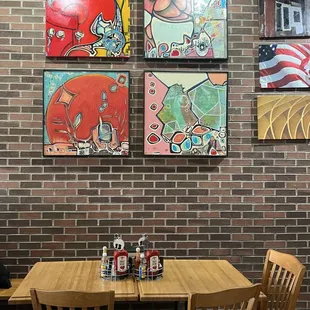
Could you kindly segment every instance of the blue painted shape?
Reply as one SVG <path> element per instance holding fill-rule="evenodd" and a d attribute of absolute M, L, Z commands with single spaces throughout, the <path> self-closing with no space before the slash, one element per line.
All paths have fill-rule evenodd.
<path fill-rule="evenodd" d="M 192 138 L 192 143 L 195 145 L 201 145 L 202 143 L 202 139 L 200 137 L 196 136 L 193 135 Z"/>
<path fill-rule="evenodd" d="M 188 151 L 190 150 L 192 146 L 191 140 L 192 139 L 188 138 L 181 144 L 181 149 L 184 151 Z"/>
<path fill-rule="evenodd" d="M 172 152 L 176 153 L 180 153 L 181 151 L 181 150 L 179 146 L 175 144 L 172 144 L 171 147 Z"/>

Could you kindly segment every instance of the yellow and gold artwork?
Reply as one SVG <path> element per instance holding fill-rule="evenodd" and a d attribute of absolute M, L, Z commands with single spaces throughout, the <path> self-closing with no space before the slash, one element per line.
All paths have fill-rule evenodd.
<path fill-rule="evenodd" d="M 277 139 L 281 140 L 288 139 L 310 139 L 310 95 L 269 95 L 267 96 L 259 96 L 257 101 L 258 109 L 258 139 Z"/>

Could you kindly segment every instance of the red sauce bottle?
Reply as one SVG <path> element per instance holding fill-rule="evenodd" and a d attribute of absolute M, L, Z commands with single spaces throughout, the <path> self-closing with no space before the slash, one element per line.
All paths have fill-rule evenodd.
<path fill-rule="evenodd" d="M 159 251 L 154 249 L 146 251 L 146 255 L 147 269 L 150 275 L 157 275 L 159 268 L 159 262 L 160 264 L 159 255 Z"/>
<path fill-rule="evenodd" d="M 125 250 L 120 250 L 118 251 L 114 251 L 114 263 L 115 267 L 116 275 L 126 275 L 128 272 L 128 252 Z"/>

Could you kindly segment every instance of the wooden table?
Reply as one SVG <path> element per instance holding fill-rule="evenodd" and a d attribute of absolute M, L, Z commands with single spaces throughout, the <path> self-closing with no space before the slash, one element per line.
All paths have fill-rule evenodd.
<path fill-rule="evenodd" d="M 164 265 L 163 278 L 155 281 L 139 281 L 138 285 L 141 301 L 187 301 L 188 294 L 192 292 L 203 293 L 208 293 L 238 287 L 250 286 L 253 284 L 246 278 L 226 260 L 164 260 Z"/>
<path fill-rule="evenodd" d="M 9 300 L 9 304 L 31 304 L 30 292 L 30 288 L 35 288 L 45 290 L 78 290 L 92 292 L 111 290 L 115 290 L 115 301 L 137 301 L 139 296 L 138 294 L 137 283 L 131 278 L 121 281 L 106 281 L 100 279 L 100 261 L 74 261 L 72 262 L 40 262 L 36 263 Z"/>
<path fill-rule="evenodd" d="M 10 279 L 11 285 L 12 285 L 11 288 L 7 289 L 0 289 L 0 301 L 8 301 L 9 299 L 10 298 L 21 283 L 23 279 Z"/>

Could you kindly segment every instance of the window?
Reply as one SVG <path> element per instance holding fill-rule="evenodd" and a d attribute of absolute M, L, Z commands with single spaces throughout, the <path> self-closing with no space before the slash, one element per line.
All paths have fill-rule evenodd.
<path fill-rule="evenodd" d="M 276 31 L 282 31 L 282 8 L 281 3 L 276 3 Z"/>
<path fill-rule="evenodd" d="M 303 22 L 302 9 L 300 5 L 296 3 L 287 4 L 280 2 L 277 1 L 276 4 L 275 21 L 275 25 L 276 31 L 292 31 L 292 28 L 294 28 L 296 32 L 296 34 L 300 34 L 303 33 Z"/>
<path fill-rule="evenodd" d="M 300 23 L 301 21 L 301 15 L 299 11 L 293 11 L 293 15 L 295 15 L 293 17 L 294 23 Z"/>
<path fill-rule="evenodd" d="M 302 12 L 302 8 L 297 6 L 291 6 L 291 27 L 294 27 L 297 35 L 299 34 L 303 34 L 304 32 L 303 16 Z"/>
<path fill-rule="evenodd" d="M 282 16 L 283 20 L 282 25 L 284 30 L 291 30 L 290 19 L 290 6 L 282 5 L 282 9 L 283 13 Z"/>

